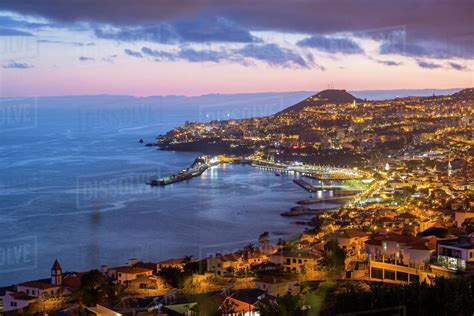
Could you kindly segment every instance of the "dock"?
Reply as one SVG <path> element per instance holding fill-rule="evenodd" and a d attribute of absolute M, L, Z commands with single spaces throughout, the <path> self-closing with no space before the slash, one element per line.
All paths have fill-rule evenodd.
<path fill-rule="evenodd" d="M 301 200 L 296 202 L 298 204 L 302 205 L 315 204 L 325 202 L 344 203 L 353 198 L 354 196 L 353 194 L 352 196 L 334 197 L 330 197 L 318 198 Z"/>
<path fill-rule="evenodd" d="M 190 179 L 199 176 L 212 165 L 215 165 L 215 162 L 211 161 L 204 156 L 199 156 L 201 157 L 196 158 L 192 165 L 188 168 L 178 173 L 156 179 L 152 179 L 146 183 L 152 186 L 163 186 L 174 183 Z"/>
<path fill-rule="evenodd" d="M 298 206 L 291 208 L 290 211 L 282 213 L 279 215 L 286 217 L 290 217 L 306 215 L 313 215 L 328 212 L 333 212 L 339 210 L 339 207 L 330 208 L 324 209 L 314 209 L 306 207 L 301 206 Z"/>
<path fill-rule="evenodd" d="M 294 179 L 293 182 L 301 187 L 307 191 L 312 193 L 324 190 L 330 190 L 335 191 L 340 190 L 344 190 L 344 187 L 340 186 L 317 186 L 313 185 L 308 182 L 301 179 Z"/>

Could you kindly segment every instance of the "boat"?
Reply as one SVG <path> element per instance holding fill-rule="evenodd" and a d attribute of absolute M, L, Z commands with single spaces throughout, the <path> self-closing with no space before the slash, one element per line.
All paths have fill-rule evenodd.
<path fill-rule="evenodd" d="M 275 176 L 281 176 L 281 173 L 277 172 L 276 171 Z"/>

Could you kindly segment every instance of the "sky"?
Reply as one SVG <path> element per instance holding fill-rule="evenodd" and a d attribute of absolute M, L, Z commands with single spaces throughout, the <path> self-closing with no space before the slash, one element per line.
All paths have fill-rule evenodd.
<path fill-rule="evenodd" d="M 199 95 L 211 93 L 239 93 L 277 91 L 317 91 L 328 88 L 355 90 L 439 88 L 473 87 L 474 27 L 474 2 L 470 0 L 406 0 L 390 1 L 368 0 L 286 0 L 249 1 L 201 0 L 131 0 L 46 0 L 42 1 L 2 0 L 0 4 L 0 97 L 107 94 L 144 96 L 157 95 Z"/>

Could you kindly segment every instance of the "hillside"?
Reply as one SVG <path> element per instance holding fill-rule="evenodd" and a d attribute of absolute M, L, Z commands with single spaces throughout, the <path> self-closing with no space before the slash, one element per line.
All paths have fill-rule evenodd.
<path fill-rule="evenodd" d="M 309 97 L 302 101 L 281 111 L 280 113 L 297 112 L 302 110 L 307 107 L 319 106 L 325 104 L 342 104 L 351 103 L 355 100 L 357 102 L 363 101 L 355 97 L 349 93 L 345 90 L 341 90 L 327 89 L 329 90 L 324 90 L 314 95 Z"/>

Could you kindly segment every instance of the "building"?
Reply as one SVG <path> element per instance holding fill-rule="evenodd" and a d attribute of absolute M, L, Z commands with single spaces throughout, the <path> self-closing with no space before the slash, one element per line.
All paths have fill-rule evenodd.
<path fill-rule="evenodd" d="M 371 238 L 365 242 L 367 253 L 371 259 L 380 261 L 382 258 L 384 262 L 395 262 L 408 266 L 422 268 L 430 262 L 432 254 L 435 252 L 435 238 L 425 237 L 427 238 L 402 235 L 391 233 L 381 234 L 371 236 Z"/>
<path fill-rule="evenodd" d="M 474 232 L 469 235 L 464 235 L 455 239 L 445 240 L 439 240 L 437 244 L 437 260 L 435 266 L 439 266 L 454 272 L 474 272 Z"/>
<path fill-rule="evenodd" d="M 463 223 L 465 220 L 469 219 L 474 218 L 474 212 L 470 212 L 462 210 L 458 210 L 460 211 L 455 211 L 455 222 L 457 227 L 460 227 Z"/>
<path fill-rule="evenodd" d="M 258 289 L 264 291 L 270 295 L 275 297 L 279 296 L 283 296 L 287 294 L 297 294 L 300 289 L 300 283 L 296 280 L 283 277 L 275 276 L 264 276 L 255 280 L 257 290 Z"/>
<path fill-rule="evenodd" d="M 156 270 L 159 272 L 161 269 L 166 268 L 176 268 L 182 270 L 180 271 L 184 271 L 184 267 L 187 262 L 189 262 L 189 260 L 185 260 L 188 258 L 176 258 L 174 259 L 170 259 L 158 262 L 156 265 L 157 265 Z"/>
<path fill-rule="evenodd" d="M 374 260 L 371 258 L 369 261 L 369 280 L 374 281 L 380 281 L 388 283 L 400 284 L 419 283 L 425 281 L 429 284 L 433 278 L 433 276 L 428 269 L 410 267 L 394 261 Z"/>
<path fill-rule="evenodd" d="M 117 283 L 120 284 L 126 284 L 137 279 L 141 277 L 147 277 L 152 276 L 154 270 L 145 268 L 138 267 L 122 266 L 124 267 L 120 267 L 114 268 Z"/>
<path fill-rule="evenodd" d="M 282 250 L 270 256 L 270 262 L 276 264 L 283 266 L 284 270 L 290 272 L 300 273 L 304 273 L 308 271 L 314 271 L 320 256 L 308 251 L 284 251 Z"/>
<path fill-rule="evenodd" d="M 265 292 L 257 289 L 250 289 L 248 290 L 239 290 L 226 297 L 218 309 L 222 315 L 227 316 L 237 316 L 241 315 L 250 316 L 259 316 L 258 303 L 261 299 L 265 297 Z"/>
<path fill-rule="evenodd" d="M 31 304 L 39 300 L 49 296 L 60 295 L 62 294 L 62 269 L 58 261 L 56 259 L 51 269 L 51 275 L 50 279 L 31 281 L 21 283 L 16 286 L 14 291 L 6 291 L 3 297 L 3 305 L 4 312 L 15 311 L 23 311 Z"/>
<path fill-rule="evenodd" d="M 226 274 L 232 274 L 237 271 L 247 268 L 248 266 L 244 261 L 242 254 L 238 252 L 225 255 L 218 254 L 214 256 L 207 258 L 207 272 L 213 272 L 217 276 L 222 276 Z"/>
<path fill-rule="evenodd" d="M 369 239 L 369 235 L 365 232 L 358 230 L 353 229 L 349 230 L 345 230 L 340 232 L 336 232 L 331 238 L 338 241 L 339 246 L 346 250 L 348 256 L 354 256 L 359 258 L 365 254 L 365 242 Z"/>

